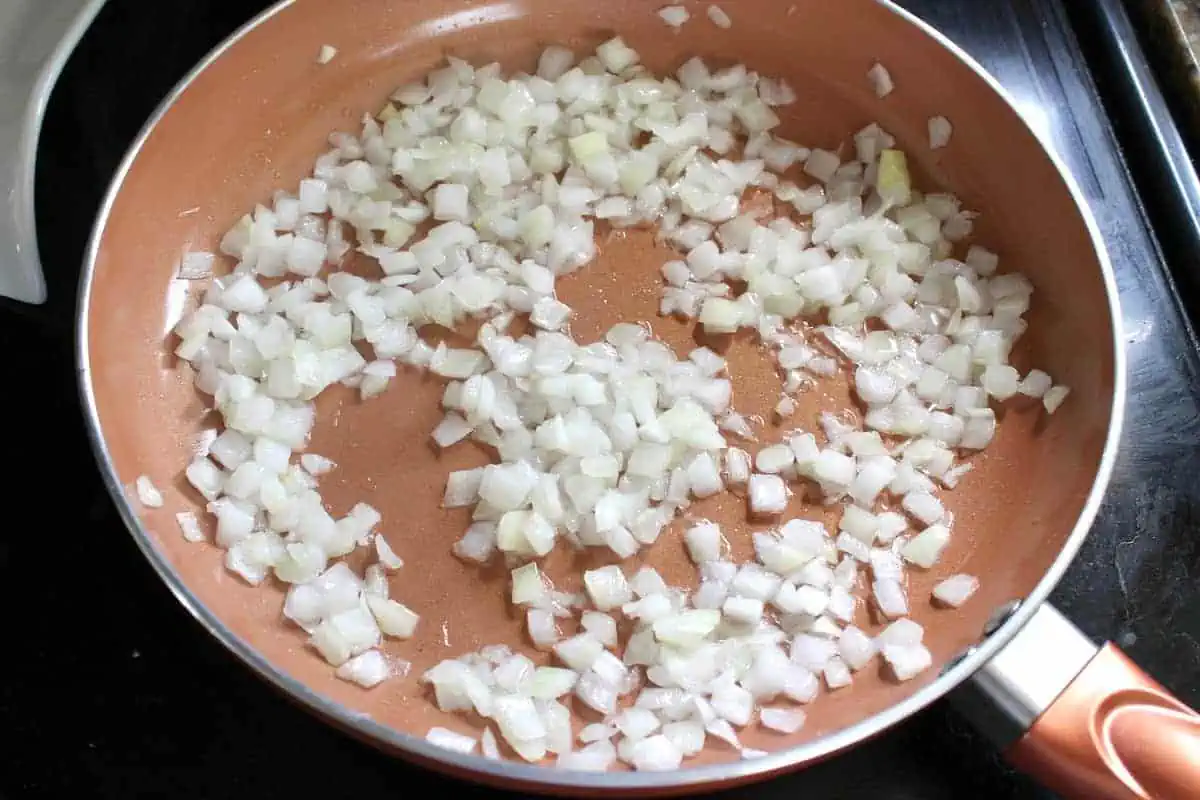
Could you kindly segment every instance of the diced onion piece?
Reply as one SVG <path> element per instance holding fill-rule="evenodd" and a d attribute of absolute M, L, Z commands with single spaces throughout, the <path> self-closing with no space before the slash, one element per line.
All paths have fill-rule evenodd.
<path fill-rule="evenodd" d="M 661 727 L 660 721 L 653 712 L 643 708 L 634 707 L 626 709 L 618 714 L 614 722 L 617 728 L 626 738 L 636 741 L 643 739 L 651 735 Z"/>
<path fill-rule="evenodd" d="M 559 641 L 560 635 L 555 617 L 551 612 L 541 608 L 530 608 L 526 615 L 526 624 L 529 635 L 536 647 L 543 650 L 549 649 Z"/>
<path fill-rule="evenodd" d="M 395 570 L 399 569 L 403 566 L 404 562 L 394 551 L 382 535 L 376 534 L 374 539 L 374 543 L 379 563 L 389 570 Z"/>
<path fill-rule="evenodd" d="M 364 688 L 372 688 L 386 679 L 389 673 L 389 669 L 385 657 L 377 650 L 369 650 L 350 659 L 337 668 L 336 675 L 341 679 L 356 683 Z"/>
<path fill-rule="evenodd" d="M 894 84 L 891 76 L 888 70 L 880 63 L 876 62 L 872 66 L 867 72 L 867 76 L 873 90 L 878 98 L 883 98 L 892 92 L 894 88 Z"/>
<path fill-rule="evenodd" d="M 757 624 L 762 618 L 764 605 L 762 600 L 753 598 L 737 597 L 728 597 L 721 608 L 725 618 L 737 623 L 745 625 Z"/>
<path fill-rule="evenodd" d="M 658 620 L 654 623 L 653 628 L 656 638 L 663 643 L 683 647 L 693 646 L 713 632 L 720 622 L 721 616 L 719 611 L 708 609 L 692 609 Z"/>
<path fill-rule="evenodd" d="M 725 334 L 734 333 L 742 323 L 743 315 L 742 307 L 734 301 L 719 297 L 708 297 L 700 308 L 699 321 L 704 328 L 706 332 L 713 334 Z"/>
<path fill-rule="evenodd" d="M 922 626 L 906 618 L 900 618 L 889 624 L 877 637 L 878 646 L 889 645 L 907 645 L 918 644 L 922 642 L 924 633 Z"/>
<path fill-rule="evenodd" d="M 572 669 L 581 673 L 589 669 L 604 650 L 603 645 L 594 637 L 589 634 L 584 633 L 560 642 L 554 646 L 554 652 L 562 662 Z"/>
<path fill-rule="evenodd" d="M 788 500 L 788 491 L 781 477 L 777 475 L 754 473 L 749 480 L 749 507 L 754 514 L 763 515 L 781 514 L 786 509 Z"/>
<path fill-rule="evenodd" d="M 533 672 L 525 688 L 528 694 L 536 699 L 556 699 L 570 693 L 578 679 L 578 673 L 572 670 L 554 667 L 537 667 Z"/>
<path fill-rule="evenodd" d="M 877 651 L 874 641 L 859 629 L 851 625 L 843 629 L 838 639 L 838 650 L 842 659 L 849 668 L 856 671 L 863 668 L 874 656 Z"/>
<path fill-rule="evenodd" d="M 616 762 L 617 756 L 615 748 L 608 740 L 594 742 L 579 750 L 559 755 L 555 765 L 559 769 L 592 772 L 601 772 L 605 771 Z"/>
<path fill-rule="evenodd" d="M 638 62 L 639 58 L 638 54 L 626 45 L 624 41 L 618 36 L 605 42 L 597 47 L 596 52 L 597 57 L 608 71 L 615 74 L 619 74 L 629 67 Z"/>
<path fill-rule="evenodd" d="M 759 472 L 777 474 L 789 468 L 794 460 L 794 455 L 791 449 L 785 444 L 780 444 L 767 447 L 760 450 L 755 459 L 755 467 Z"/>
<path fill-rule="evenodd" d="M 723 539 L 719 526 L 711 522 L 702 522 L 689 529 L 684 536 L 689 553 L 694 563 L 699 564 L 710 561 L 716 561 L 720 559 Z"/>
<path fill-rule="evenodd" d="M 849 487 L 856 477 L 856 466 L 854 458 L 830 449 L 822 451 L 814 463 L 813 468 L 813 475 L 820 482 L 836 487 Z"/>
<path fill-rule="evenodd" d="M 750 475 L 750 457 L 743 449 L 731 447 L 726 450 L 725 459 L 725 467 L 726 481 L 728 485 L 737 486 L 745 485 L 749 481 Z"/>
<path fill-rule="evenodd" d="M 995 412 L 989 408 L 969 409 L 966 414 L 966 421 L 959 442 L 960 448 L 980 450 L 985 448 L 993 439 L 996 431 L 996 419 Z"/>
<path fill-rule="evenodd" d="M 1065 386 L 1057 385 L 1045 391 L 1043 398 L 1043 405 L 1048 413 L 1053 414 L 1065 400 L 1070 392 L 1069 388 Z"/>
<path fill-rule="evenodd" d="M 181 280 L 198 280 L 210 277 L 212 275 L 215 258 L 214 254 L 209 252 L 188 252 L 183 256 L 178 275 Z"/>
<path fill-rule="evenodd" d="M 499 695 L 494 698 L 492 718 L 497 722 L 502 737 L 514 748 L 519 748 L 522 743 L 533 743 L 544 739 L 547 733 L 545 725 L 541 719 L 531 698 L 517 695 Z"/>
<path fill-rule="evenodd" d="M 990 364 L 984 371 L 980 379 L 981 384 L 987 392 L 998 400 L 1005 400 L 1016 394 L 1020 385 L 1019 374 L 1016 369 L 1008 365 Z"/>
<path fill-rule="evenodd" d="M 1052 388 L 1052 381 L 1050 376 L 1046 372 L 1036 369 L 1031 369 L 1020 383 L 1019 388 L 1020 393 L 1033 398 L 1039 398 L 1044 396 L 1046 392 Z"/>
<path fill-rule="evenodd" d="M 697 754 L 703 749 L 706 732 L 702 723 L 692 720 L 669 722 L 662 727 L 662 734 L 672 741 L 685 757 Z"/>
<path fill-rule="evenodd" d="M 512 588 L 511 599 L 515 605 L 542 605 L 548 600 L 549 591 L 536 564 L 531 562 L 511 571 Z"/>
<path fill-rule="evenodd" d="M 193 543 L 205 541 L 205 537 L 195 512 L 185 511 L 176 514 L 176 520 L 178 525 L 185 540 Z"/>
<path fill-rule="evenodd" d="M 810 153 L 804 164 L 803 171 L 822 183 L 827 183 L 832 180 L 840 162 L 839 156 L 831 151 L 815 148 Z"/>
<path fill-rule="evenodd" d="M 944 147 L 949 143 L 953 129 L 949 120 L 943 116 L 933 116 L 928 121 L 928 128 L 929 144 L 931 149 L 939 149 Z"/>
<path fill-rule="evenodd" d="M 823 637 L 802 633 L 793 638 L 791 654 L 791 661 L 813 672 L 818 672 L 823 670 L 828 661 L 835 656 L 837 651 L 834 643 Z"/>
<path fill-rule="evenodd" d="M 826 663 L 823 673 L 828 688 L 832 690 L 847 686 L 852 683 L 852 675 L 846 663 L 839 657 L 835 656 Z"/>
<path fill-rule="evenodd" d="M 732 21 L 728 14 L 718 5 L 713 4 L 708 6 L 706 13 L 709 19 L 718 27 L 724 29 L 729 29 L 732 25 Z"/>
<path fill-rule="evenodd" d="M 480 737 L 479 743 L 482 755 L 491 759 L 501 759 L 501 754 L 494 734 L 490 728 L 485 728 Z"/>
<path fill-rule="evenodd" d="M 749 723 L 753 715 L 754 707 L 754 698 L 752 694 L 742 687 L 735 685 L 723 685 L 714 689 L 710 701 L 713 710 L 722 718 L 739 727 L 743 727 Z"/>
<path fill-rule="evenodd" d="M 657 13 L 664 23 L 677 30 L 690 19 L 690 14 L 685 7 L 677 5 L 662 7 Z"/>
<path fill-rule="evenodd" d="M 898 581 L 886 578 L 875 581 L 873 585 L 873 593 L 880 610 L 889 618 L 895 618 L 906 615 L 908 611 L 908 603 L 902 586 Z"/>
<path fill-rule="evenodd" d="M 312 453 L 306 453 L 301 456 L 300 461 L 302 466 L 306 471 L 315 476 L 319 476 L 327 473 L 333 469 L 336 465 L 331 460 Z"/>
<path fill-rule="evenodd" d="M 932 665 L 932 655 L 928 649 L 919 643 L 911 645 L 885 645 L 882 649 L 883 656 L 890 666 L 896 678 L 901 681 L 909 680 Z"/>
<path fill-rule="evenodd" d="M 412 638 L 419 620 L 419 615 L 400 603 L 383 597 L 367 596 L 366 601 L 381 631 L 386 635 L 402 639 Z"/>
<path fill-rule="evenodd" d="M 760 710 L 760 718 L 764 727 L 780 733 L 789 734 L 797 732 L 805 724 L 806 716 L 804 712 L 798 709 L 791 709 L 767 707 Z"/>
<path fill-rule="evenodd" d="M 136 493 L 141 504 L 148 508 L 158 508 L 163 506 L 163 495 L 154 485 L 148 476 L 142 475 L 137 478 L 135 482 Z"/>
<path fill-rule="evenodd" d="M 427 741 L 439 747 L 464 755 L 472 753 L 476 747 L 477 741 L 472 737 L 440 727 L 433 727 L 427 733 L 425 737 Z"/>
<path fill-rule="evenodd" d="M 585 572 L 583 577 L 585 586 L 592 601 L 599 610 L 604 611 L 611 610 L 631 601 L 633 597 L 633 593 L 620 567 L 615 565 L 605 567 Z"/>
<path fill-rule="evenodd" d="M 882 200 L 892 205 L 901 206 L 909 203 L 911 196 L 911 182 L 906 157 L 903 151 L 892 149 L 886 149 L 881 152 L 877 177 L 877 189 Z"/>
<path fill-rule="evenodd" d="M 949 542 L 950 532 L 946 525 L 934 524 L 926 528 L 903 545 L 900 552 L 904 559 L 926 569 L 932 568 Z"/>
<path fill-rule="evenodd" d="M 979 580 L 973 576 L 964 574 L 957 574 L 947 578 L 936 585 L 932 593 L 934 598 L 945 605 L 955 608 L 961 607 L 977 590 L 979 586 Z"/>
<path fill-rule="evenodd" d="M 682 759 L 682 754 L 671 739 L 660 733 L 637 741 L 633 744 L 631 749 L 630 760 L 635 769 L 641 771 L 668 771 L 676 769 L 680 766 Z"/>
<path fill-rule="evenodd" d="M 907 493 L 902 501 L 902 508 L 916 519 L 928 526 L 942 521 L 946 513 L 942 503 L 933 495 L 927 492 L 916 491 Z"/>
<path fill-rule="evenodd" d="M 614 713 L 617 707 L 618 691 L 616 687 L 602 678 L 595 672 L 590 669 L 582 673 L 574 689 L 575 696 L 586 705 L 594 710 L 606 715 Z"/>

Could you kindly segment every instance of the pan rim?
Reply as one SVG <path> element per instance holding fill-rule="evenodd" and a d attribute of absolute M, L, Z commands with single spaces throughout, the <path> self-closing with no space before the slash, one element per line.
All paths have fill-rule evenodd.
<path fill-rule="evenodd" d="M 580 790 L 591 793 L 640 793 L 744 782 L 794 770 L 830 757 L 883 732 L 940 699 L 984 665 L 1010 641 L 1048 597 L 1074 559 L 1098 513 L 1112 475 L 1123 426 L 1127 380 L 1120 308 L 1115 276 L 1099 227 L 1077 182 L 1051 144 L 1025 118 L 1011 94 L 984 67 L 941 32 L 891 0 L 873 0 L 952 53 L 1002 99 L 1041 146 L 1063 182 L 1090 237 L 1100 269 L 1112 325 L 1113 388 L 1108 430 L 1093 482 L 1077 520 L 1053 563 L 1015 612 L 995 632 L 937 678 L 899 702 L 852 725 L 808 742 L 758 758 L 663 772 L 575 772 L 451 752 L 420 737 L 385 726 L 326 697 L 282 671 L 227 627 L 184 583 L 141 522 L 120 482 L 102 431 L 91 376 L 88 323 L 92 288 L 100 245 L 113 207 L 128 173 L 158 123 L 198 76 L 247 34 L 297 1 L 280 0 L 237 29 L 190 70 L 158 105 L 128 149 L 109 184 L 88 241 L 78 287 L 75 342 L 78 384 L 90 442 L 106 487 L 135 543 L 173 596 L 204 629 L 257 675 L 320 717 L 384 749 L 414 756 L 423 764 L 473 780 L 545 791 Z"/>

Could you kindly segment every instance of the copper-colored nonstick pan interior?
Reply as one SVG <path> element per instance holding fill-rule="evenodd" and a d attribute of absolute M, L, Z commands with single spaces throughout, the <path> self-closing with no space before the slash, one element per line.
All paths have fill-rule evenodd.
<path fill-rule="evenodd" d="M 404 371 L 383 396 L 363 404 L 347 389 L 322 394 L 312 448 L 341 465 L 321 485 L 335 515 L 361 499 L 382 510 L 387 540 L 408 565 L 392 577 L 393 592 L 423 616 L 416 639 L 386 644 L 387 651 L 413 662 L 412 674 L 367 691 L 341 681 L 280 615 L 281 587 L 251 588 L 223 569 L 217 548 L 184 542 L 173 515 L 200 502 L 181 477 L 197 433 L 220 423 L 163 337 L 201 287 L 173 277 L 187 249 L 215 250 L 216 239 L 243 213 L 305 177 L 331 130 L 357 131 L 362 113 L 378 111 L 394 87 L 425 74 L 448 52 L 479 64 L 498 59 L 508 69 L 530 69 L 539 50 L 552 41 L 587 48 L 618 32 L 661 74 L 693 54 L 787 78 L 800 97 L 786 112 L 785 135 L 806 145 L 836 148 L 869 121 L 891 130 L 915 163 L 920 187 L 951 189 L 981 213 L 975 240 L 1000 252 L 1003 265 L 1026 272 L 1038 288 L 1017 367 L 1041 366 L 1074 391 L 1052 419 L 1035 404 L 1008 403 L 997 440 L 946 503 L 956 516 L 954 542 L 935 570 L 911 577 L 915 620 L 926 626 L 936 668 L 904 685 L 871 668 L 857 675 L 853 687 L 822 696 L 808 708 L 809 723 L 794 737 L 750 731 L 742 738 L 751 746 L 775 751 L 844 728 L 889 708 L 938 676 L 937 668 L 978 639 L 988 615 L 1005 601 L 1029 595 L 1060 552 L 1093 484 L 1107 431 L 1113 386 L 1112 324 L 1100 267 L 1089 233 L 1058 171 L 1011 107 L 956 55 L 887 6 L 867 0 L 743 0 L 726 4 L 735 24 L 726 32 L 709 23 L 699 5 L 680 34 L 672 34 L 653 13 L 662 2 L 533 0 L 487 5 L 441 0 L 356 0 L 349 2 L 296 1 L 251 29 L 197 76 L 153 128 L 124 178 L 101 228 L 85 318 L 88 375 L 102 439 L 121 486 L 146 473 L 165 491 L 164 508 L 135 511 L 155 554 L 204 607 L 209 625 L 225 627 L 278 670 L 352 712 L 419 737 L 434 723 L 471 733 L 469 722 L 437 712 L 416 679 L 432 663 L 494 642 L 521 643 L 520 625 L 505 601 L 507 573 L 465 566 L 449 554 L 467 515 L 439 508 L 446 471 L 486 462 L 486 453 L 463 445 L 438 456 L 427 437 L 439 416 L 440 381 Z M 580 313 L 571 330 L 587 340 L 618 320 L 644 321 L 680 349 L 692 341 L 691 329 L 656 316 L 660 264 L 669 256 L 646 232 L 605 238 L 597 261 L 561 284 L 562 297 Z M 754 342 L 738 340 L 729 347 L 738 409 L 765 414 L 778 398 L 779 380 Z M 739 557 L 751 551 L 743 501 L 730 496 L 693 507 L 693 514 L 719 518 Z M 983 588 L 961 611 L 935 609 L 926 600 L 934 582 L 957 571 L 979 575 Z M 679 583 L 691 579 L 677 524 L 646 553 L 646 560 Z M 845 386 L 821 386 L 789 425 L 814 429 L 816 411 L 847 406 Z M 926 121 L 942 113 L 955 123 L 951 146 L 933 153 L 926 144 Z M 876 59 L 888 65 L 898 89 L 883 101 L 875 97 L 864 75 Z M 315 58 L 323 43 L 338 47 L 338 57 L 322 67 Z M 572 558 L 560 551 L 551 560 L 550 573 L 562 575 Z M 730 760 L 734 752 L 710 746 L 704 760 Z M 795 502 L 790 514 L 814 516 L 819 510 Z M 875 631 L 875 621 L 860 607 L 859 625 Z"/>

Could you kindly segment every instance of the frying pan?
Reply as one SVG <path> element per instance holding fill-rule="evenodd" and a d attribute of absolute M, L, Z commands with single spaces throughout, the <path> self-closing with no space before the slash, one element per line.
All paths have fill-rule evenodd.
<path fill-rule="evenodd" d="M 995 81 L 953 44 L 887 1 L 745 0 L 727 4 L 735 25 L 718 30 L 695 5 L 692 21 L 674 36 L 653 13 L 661 3 L 635 1 L 525 0 L 489 3 L 454 0 L 289 0 L 255 18 L 212 53 L 159 106 L 114 178 L 93 233 L 80 286 L 78 350 L 80 381 L 95 449 L 111 493 L 139 546 L 176 597 L 219 641 L 278 689 L 337 726 L 387 751 L 463 777 L 533 791 L 591 794 L 680 794 L 766 778 L 826 758 L 884 730 L 970 679 L 978 703 L 973 713 L 1014 761 L 1064 793 L 1085 797 L 1192 797 L 1200 783 L 1200 730 L 1197 717 L 1109 645 L 1098 648 L 1044 601 L 1085 538 L 1109 479 L 1121 424 L 1125 382 L 1115 284 L 1093 221 L 1070 178 L 1022 120 Z M 1020 406 L 1006 410 L 998 438 L 946 504 L 956 515 L 956 538 L 936 569 L 910 578 L 913 598 L 953 571 L 982 575 L 982 589 L 958 612 L 918 607 L 912 617 L 925 626 L 936 667 L 904 685 L 864 670 L 851 689 L 828 693 L 808 708 L 809 724 L 792 737 L 747 730 L 744 742 L 769 754 L 749 761 L 713 747 L 678 772 L 585 774 L 450 753 L 420 738 L 434 724 L 468 731 L 469 725 L 438 713 L 414 679 L 434 662 L 495 642 L 520 643 L 520 628 L 503 603 L 504 576 L 464 566 L 448 554 L 465 518 L 438 508 L 445 472 L 482 463 L 483 455 L 455 448 L 438 458 L 425 443 L 438 415 L 439 383 L 418 375 L 405 375 L 383 396 L 365 404 L 335 387 L 321 396 L 311 447 L 341 465 L 322 485 L 323 496 L 336 512 L 362 499 L 382 510 L 387 540 L 409 565 L 392 577 L 393 586 L 424 618 L 417 639 L 388 646 L 413 664 L 412 675 L 368 691 L 340 681 L 280 616 L 280 588 L 251 588 L 223 569 L 218 549 L 183 541 L 172 516 L 199 503 L 181 476 L 198 434 L 216 423 L 173 356 L 168 332 L 201 288 L 174 277 L 184 251 L 215 250 L 216 239 L 247 209 L 304 176 L 332 130 L 354 130 L 362 114 L 378 110 L 395 87 L 424 74 L 448 54 L 525 69 L 547 43 L 591 47 L 618 31 L 660 74 L 696 54 L 787 78 L 799 96 L 784 118 L 784 134 L 807 144 L 834 147 L 871 120 L 891 131 L 915 161 L 918 185 L 948 187 L 982 213 L 975 236 L 1032 278 L 1037 290 L 1017 366 L 1039 364 L 1074 391 L 1052 419 Z M 618 320 L 652 320 L 656 334 L 679 347 L 690 341 L 688 329 L 656 318 L 657 268 L 668 255 L 645 233 L 603 241 L 601 257 L 560 290 L 581 315 L 572 331 L 587 339 Z M 728 350 L 738 406 L 758 411 L 779 392 L 767 364 L 750 342 L 735 341 Z M 684 580 L 684 557 L 675 530 L 646 556 L 670 579 Z M 162 509 L 142 509 L 127 490 L 142 473 L 154 477 L 166 496 Z M 928 118 L 939 113 L 956 124 L 952 145 L 935 153 L 924 146 Z M 899 88 L 883 102 L 874 96 L 864 74 L 875 60 L 886 64 Z M 735 531 L 746 526 L 736 503 L 717 501 L 700 509 Z M 802 407 L 797 419 L 849 402 L 844 385 Z M 315 56 L 325 43 L 338 47 L 337 58 L 321 66 Z"/>

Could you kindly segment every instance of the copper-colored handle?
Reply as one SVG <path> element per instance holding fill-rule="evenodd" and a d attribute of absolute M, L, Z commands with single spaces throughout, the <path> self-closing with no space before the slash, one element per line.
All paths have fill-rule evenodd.
<path fill-rule="evenodd" d="M 1066 796 L 1099 800 L 1138 798 L 1149 800 L 1193 800 L 1200 797 L 1200 715 L 1182 703 L 1130 661 L 1117 647 L 1110 643 L 1101 648 L 1083 670 L 1007 752 L 1010 762 Z"/>

